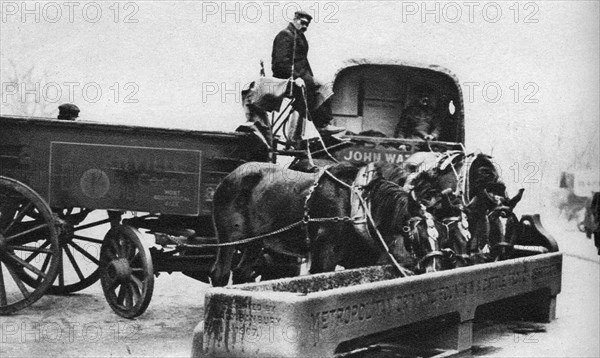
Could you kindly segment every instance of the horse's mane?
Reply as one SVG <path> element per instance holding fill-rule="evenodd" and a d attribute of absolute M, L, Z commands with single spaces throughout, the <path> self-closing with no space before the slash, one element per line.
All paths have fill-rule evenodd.
<path fill-rule="evenodd" d="M 411 215 L 409 211 L 409 193 L 397 184 L 382 178 L 374 179 L 365 189 L 365 193 L 371 206 L 371 213 L 379 230 L 385 233 L 400 233 L 402 228 L 406 224 Z"/>
<path fill-rule="evenodd" d="M 341 162 L 331 166 L 328 170 L 332 175 L 346 183 L 352 184 L 356 177 L 361 167 L 360 163 L 354 162 Z"/>
<path fill-rule="evenodd" d="M 404 186 L 409 173 L 403 166 L 397 164 L 381 161 L 375 163 L 375 166 L 381 174 L 381 176 L 387 180 L 397 184 L 401 186 Z"/>

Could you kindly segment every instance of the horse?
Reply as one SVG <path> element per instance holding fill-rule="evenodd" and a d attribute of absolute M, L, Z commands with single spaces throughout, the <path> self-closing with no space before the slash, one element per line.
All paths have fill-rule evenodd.
<path fill-rule="evenodd" d="M 472 262 L 468 247 L 472 237 L 469 228 L 467 216 L 463 206 L 454 204 L 450 194 L 450 190 L 447 189 L 442 192 L 443 197 L 440 206 L 433 207 L 432 210 L 436 219 L 436 224 L 442 238 L 440 243 L 441 249 L 444 254 L 443 269 L 449 269 L 459 267 L 470 266 Z"/>
<path fill-rule="evenodd" d="M 435 228 L 440 234 L 439 244 L 443 254 L 443 269 L 466 266 L 471 264 L 468 252 L 468 244 L 471 239 L 471 235 L 468 229 L 468 223 L 464 206 L 454 204 L 450 198 L 451 192 L 448 188 L 442 190 L 447 184 L 448 180 L 440 177 L 439 169 L 434 165 L 427 167 L 428 177 L 434 179 L 437 184 L 434 188 L 429 187 L 427 192 L 425 186 L 429 183 L 416 180 L 417 170 L 403 165 L 381 161 L 372 163 L 383 178 L 404 187 L 410 181 L 408 188 L 415 185 L 421 187 L 421 196 L 427 197 L 428 193 L 433 194 L 429 196 L 430 201 L 435 197 L 429 204 L 428 210 L 432 212 Z M 306 159 L 297 159 L 290 165 L 291 169 L 309 172 L 313 172 L 324 166 L 334 164 L 332 160 L 325 158 L 314 158 L 312 164 Z M 359 162 L 355 165 L 365 165 Z M 442 195 L 444 199 L 440 201 Z M 421 236 L 425 236 L 422 232 Z"/>
<path fill-rule="evenodd" d="M 232 258 L 236 245 L 243 253 L 237 267 L 232 270 L 234 283 L 246 282 L 253 279 L 252 267 L 264 249 L 293 257 L 310 257 L 310 274 L 333 271 L 336 266 L 352 267 L 355 247 L 366 248 L 361 265 L 375 265 L 386 252 L 385 246 L 392 247 L 394 252 L 408 254 L 417 244 L 409 241 L 403 225 L 413 217 L 422 215 L 418 191 L 413 196 L 397 185 L 378 176 L 362 189 L 361 199 L 370 204 L 370 211 L 374 226 L 369 224 L 370 239 L 357 234 L 357 219 L 352 217 L 351 201 L 354 181 L 361 167 L 348 163 L 341 163 L 317 173 L 307 173 L 289 170 L 271 163 L 246 163 L 229 174 L 215 190 L 213 205 L 213 219 L 218 242 L 227 245 L 219 247 L 216 260 L 210 274 L 213 285 L 222 286 L 228 284 Z M 410 275 L 409 270 L 399 266 L 402 275 Z M 427 182 L 427 174 L 423 174 L 422 180 Z M 383 242 L 373 238 L 381 235 Z"/>
<path fill-rule="evenodd" d="M 508 196 L 505 185 L 501 180 L 492 160 L 491 156 L 481 153 L 474 155 L 467 155 L 463 152 L 457 151 L 450 151 L 443 154 L 435 153 L 417 153 L 407 158 L 404 164 L 406 171 L 412 172 L 420 170 L 438 170 L 438 183 L 442 190 L 451 189 L 454 193 L 455 201 L 463 205 L 464 209 L 467 214 L 468 222 L 472 236 L 468 250 L 474 262 L 484 262 L 497 258 L 500 251 L 504 253 L 500 255 L 505 257 L 512 238 L 507 238 L 505 228 L 501 218 L 509 218 L 516 204 L 521 200 L 523 193 L 523 188 L 512 198 Z M 499 248 L 501 246 L 505 247 L 500 250 L 495 250 L 490 256 L 489 252 L 493 246 Z M 511 217 L 511 225 L 515 225 L 515 219 Z"/>

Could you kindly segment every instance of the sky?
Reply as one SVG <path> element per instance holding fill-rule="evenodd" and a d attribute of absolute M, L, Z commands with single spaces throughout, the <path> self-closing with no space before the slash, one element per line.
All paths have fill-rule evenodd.
<path fill-rule="evenodd" d="M 80 2 L 2 1 L 0 25 L 0 75 L 2 95 L 0 114 L 16 114 L 37 96 L 39 103 L 34 114 L 55 117 L 59 103 L 74 102 L 81 108 L 81 119 L 163 127 L 231 131 L 244 120 L 238 91 L 258 76 L 262 59 L 269 75 L 271 46 L 274 36 L 287 25 L 295 10 L 301 8 L 315 16 L 306 34 L 310 45 L 309 60 L 317 77 L 331 81 L 344 60 L 354 58 L 382 58 L 406 60 L 446 67 L 458 77 L 465 99 L 466 145 L 469 150 L 480 150 L 494 155 L 511 190 L 524 186 L 537 201 L 550 188 L 556 187 L 559 172 L 590 170 L 599 178 L 600 76 L 599 1 L 461 1 L 451 2 L 423 1 L 303 1 L 292 2 L 180 1 L 112 1 Z"/>

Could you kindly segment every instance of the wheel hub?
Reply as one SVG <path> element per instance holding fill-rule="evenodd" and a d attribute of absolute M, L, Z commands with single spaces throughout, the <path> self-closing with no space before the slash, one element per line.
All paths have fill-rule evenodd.
<path fill-rule="evenodd" d="M 111 261 L 108 267 L 108 276 L 121 282 L 127 281 L 132 274 L 132 270 L 130 265 L 127 259 L 122 258 Z"/>

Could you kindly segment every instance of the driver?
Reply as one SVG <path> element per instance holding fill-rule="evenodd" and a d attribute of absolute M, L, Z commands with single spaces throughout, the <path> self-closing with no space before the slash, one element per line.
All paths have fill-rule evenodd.
<path fill-rule="evenodd" d="M 312 70 L 307 58 L 307 54 L 309 48 L 307 40 L 304 34 L 311 22 L 312 16 L 306 12 L 302 11 L 297 11 L 292 22 L 276 36 L 273 43 L 272 56 L 272 65 L 273 77 L 282 79 L 297 78 L 302 78 L 306 87 L 308 108 L 314 123 L 318 131 L 323 135 L 330 135 L 342 132 L 346 129 L 331 125 L 332 118 L 330 113 L 328 100 L 323 101 L 323 97 L 328 98 L 328 93 L 322 94 L 324 89 L 329 92 L 324 85 L 314 79 Z"/>

